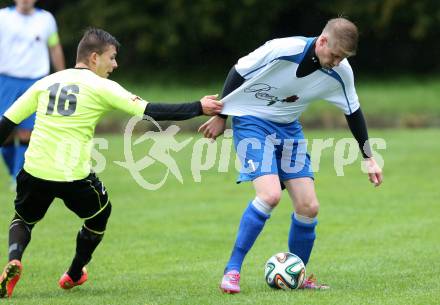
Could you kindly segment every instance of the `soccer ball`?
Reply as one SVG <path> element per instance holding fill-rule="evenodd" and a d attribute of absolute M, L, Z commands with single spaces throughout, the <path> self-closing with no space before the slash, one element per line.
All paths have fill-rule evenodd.
<path fill-rule="evenodd" d="M 265 268 L 265 279 L 267 284 L 271 287 L 277 289 L 296 289 L 300 287 L 303 283 L 305 278 L 305 266 L 302 260 L 296 255 L 288 252 L 276 254 L 270 258 L 266 263 Z"/>

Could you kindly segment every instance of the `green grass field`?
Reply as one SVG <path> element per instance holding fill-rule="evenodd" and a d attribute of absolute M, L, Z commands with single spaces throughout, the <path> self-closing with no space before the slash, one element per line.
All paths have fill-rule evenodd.
<path fill-rule="evenodd" d="M 57 304 L 189 304 L 326 304 L 438 304 L 440 297 L 440 246 L 438 236 L 440 221 L 438 162 L 439 130 L 433 129 L 418 130 L 370 130 L 370 137 L 383 137 L 388 145 L 386 151 L 379 151 L 385 160 L 385 182 L 380 188 L 374 188 L 360 170 L 359 161 L 345 168 L 345 176 L 337 178 L 333 164 L 333 151 L 327 149 L 321 159 L 320 170 L 316 175 L 317 190 L 321 205 L 317 241 L 307 270 L 316 274 L 320 280 L 333 286 L 330 291 L 274 291 L 265 284 L 263 276 L 264 263 L 274 253 L 287 250 L 287 235 L 292 207 L 286 194 L 268 222 L 265 229 L 246 259 L 242 274 L 242 293 L 238 295 L 222 295 L 218 288 L 224 266 L 229 256 L 241 214 L 253 194 L 251 184 L 235 185 L 234 181 L 236 174 L 231 165 L 229 173 L 219 173 L 215 168 L 202 172 L 202 183 L 194 183 L 190 169 L 192 145 L 180 152 L 173 154 L 182 172 L 183 185 L 170 175 L 165 186 L 156 191 L 147 191 L 138 186 L 127 170 L 112 163 L 124 159 L 122 135 L 104 136 L 109 142 L 109 149 L 101 151 L 107 158 L 106 170 L 99 175 L 108 188 L 114 206 L 106 235 L 89 266 L 89 280 L 85 285 L 66 292 L 58 288 L 57 280 L 69 265 L 74 252 L 76 233 L 82 223 L 59 202 L 55 201 L 44 220 L 34 228 L 32 240 L 23 260 L 24 272 L 13 299 L 0 301 L 5 304 Z M 5 172 L 1 167 L 2 192 L 0 206 L 0 256 L 4 264 L 7 259 L 7 231 L 13 212 L 13 194 L 5 191 L 7 187 Z M 351 137 L 347 131 L 306 131 L 307 138 Z M 165 169 L 155 164 L 141 172 L 149 182 L 160 180 Z M 195 135 L 181 135 L 181 141 Z M 136 151 L 138 157 L 141 149 L 149 150 L 146 145 Z"/>

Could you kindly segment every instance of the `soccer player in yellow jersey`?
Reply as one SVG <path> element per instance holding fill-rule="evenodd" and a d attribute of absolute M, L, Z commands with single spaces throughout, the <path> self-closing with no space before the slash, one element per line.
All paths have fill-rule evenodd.
<path fill-rule="evenodd" d="M 112 35 L 100 29 L 91 28 L 86 31 L 78 46 L 76 64 L 75 68 L 55 73 L 39 80 L 8 109 L 0 120 L 0 146 L 15 126 L 36 111 L 36 121 L 29 147 L 26 153 L 24 167 L 17 176 L 17 196 L 15 200 L 15 214 L 9 229 L 9 261 L 0 277 L 0 297 L 10 297 L 22 271 L 21 258 L 26 247 L 30 241 L 32 229 L 37 222 L 43 218 L 54 198 L 61 198 L 67 207 L 85 221 L 77 236 L 76 252 L 70 267 L 59 280 L 60 288 L 67 289 L 83 284 L 87 279 L 87 272 L 85 266 L 91 259 L 93 252 L 102 240 L 111 211 L 111 206 L 106 189 L 99 179 L 90 169 L 91 149 L 90 144 L 94 134 L 95 127 L 105 112 L 116 109 L 138 116 L 147 115 L 156 120 L 184 120 L 200 115 L 216 115 L 222 110 L 222 103 L 216 100 L 216 96 L 205 96 L 199 101 L 190 103 L 170 104 L 150 103 L 127 91 L 117 83 L 107 79 L 111 72 L 117 68 L 116 57 L 119 43 Z M 76 150 L 76 162 L 60 162 L 60 152 L 66 160 L 72 157 L 69 150 L 63 149 L 63 143 L 74 143 Z"/>

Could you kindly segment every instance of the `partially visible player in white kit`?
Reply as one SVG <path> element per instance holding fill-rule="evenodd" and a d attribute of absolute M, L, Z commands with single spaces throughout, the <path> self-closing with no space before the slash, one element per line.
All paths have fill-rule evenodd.
<path fill-rule="evenodd" d="M 245 256 L 251 248 L 280 199 L 283 187 L 286 187 L 294 207 L 288 239 L 289 251 L 296 254 L 307 264 L 316 238 L 315 230 L 319 205 L 315 191 L 313 174 L 301 126 L 297 119 L 312 101 L 324 99 L 340 108 L 345 114 L 350 130 L 358 142 L 369 171 L 369 179 L 376 187 L 382 183 L 382 171 L 373 158 L 367 141 L 368 137 L 367 129 L 355 89 L 352 69 L 346 58 L 355 54 L 358 40 L 358 31 L 356 26 L 348 20 L 343 18 L 330 19 L 319 37 L 292 37 L 272 40 L 239 60 L 229 73 L 225 83 L 222 100 L 224 104 L 222 115 L 214 117 L 199 128 L 205 136 L 214 139 L 224 131 L 227 115 L 232 115 L 235 148 L 243 166 L 237 182 L 252 181 L 257 195 L 249 204 L 242 216 L 235 244 L 229 261 L 226 266 L 220 288 L 225 293 L 240 293 L 239 283 L 241 267 Z M 330 286 L 316 283 L 316 279 L 309 277 L 300 288 L 313 289 L 324 289 Z"/>
<path fill-rule="evenodd" d="M 15 0 L 16 5 L 0 9 L 0 116 L 37 80 L 49 74 L 50 68 L 49 56 L 56 71 L 65 69 L 64 55 L 59 40 L 56 22 L 51 13 L 35 7 L 36 0 Z M 10 137 L 1 149 L 2 155 L 13 181 L 24 164 L 24 154 L 28 146 L 35 119 L 35 113 L 16 127 L 16 132 Z"/>

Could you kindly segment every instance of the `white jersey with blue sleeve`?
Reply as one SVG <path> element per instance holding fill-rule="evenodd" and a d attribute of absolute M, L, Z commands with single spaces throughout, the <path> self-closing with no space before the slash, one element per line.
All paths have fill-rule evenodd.
<path fill-rule="evenodd" d="M 297 36 L 272 40 L 239 60 L 235 66 L 236 70 L 246 81 L 238 88 L 222 99 L 224 106 L 222 114 L 237 116 L 249 115 L 280 123 L 289 123 L 298 119 L 303 111 L 305 111 L 311 102 L 322 99 L 326 100 L 340 108 L 348 116 L 360 107 L 354 84 L 353 72 L 346 58 L 339 65 L 330 70 L 322 68 L 304 77 L 297 77 L 296 73 L 299 65 L 309 49 L 313 44 L 314 38 L 301 37 Z"/>

